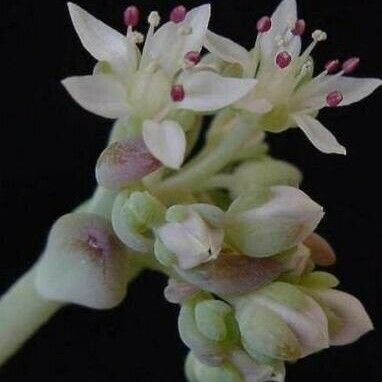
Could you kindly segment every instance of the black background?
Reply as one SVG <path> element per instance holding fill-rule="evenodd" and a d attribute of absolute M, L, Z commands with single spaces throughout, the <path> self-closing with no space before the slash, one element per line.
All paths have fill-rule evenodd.
<path fill-rule="evenodd" d="M 49 227 L 62 214 L 69 211 L 91 194 L 95 184 L 93 170 L 95 162 L 106 141 L 111 122 L 84 111 L 69 98 L 59 81 L 67 76 L 89 73 L 94 61 L 82 47 L 71 25 L 64 0 L 0 0 L 0 33 L 1 159 L 0 185 L 1 209 L 0 286 L 3 291 L 35 261 L 44 244 Z M 96 381 L 183 381 L 182 366 L 186 350 L 178 338 L 176 329 L 177 307 L 164 302 L 161 293 L 166 280 L 160 275 L 145 273 L 131 288 L 127 300 L 116 310 L 101 312 L 75 307 L 67 307 L 53 319 L 0 371 L 0 381 L 27 381 L 43 377 L 53 382 L 77 378 Z M 358 296 L 365 305 L 377 326 L 378 296 L 381 248 L 381 164 L 380 114 L 382 91 L 377 92 L 369 99 L 351 107 L 323 111 L 321 119 L 348 149 L 348 157 L 328 156 L 315 150 L 298 129 L 271 137 L 273 155 L 295 162 L 305 173 L 303 188 L 312 198 L 324 206 L 327 213 L 318 231 L 329 239 L 338 252 L 338 263 L 332 271 L 341 279 L 343 289 Z M 363 59 L 358 76 L 381 76 L 382 9 L 380 0 L 299 0 L 300 14 L 307 20 L 310 31 L 320 27 L 328 32 L 329 39 L 314 52 L 318 68 L 329 58 L 357 55 Z M 351 346 L 331 349 L 288 367 L 287 381 L 377 381 L 378 363 L 377 332 L 373 332 Z M 264 14 L 271 14 L 278 0 L 214 0 L 211 28 L 250 47 L 255 35 L 255 21 Z M 121 14 L 127 3 L 120 0 L 90 0 L 77 2 L 108 24 L 122 30 Z M 146 14 L 153 9 L 158 9 L 164 17 L 176 3 L 169 1 L 141 1 L 137 3 Z M 200 1 L 184 1 L 188 7 L 204 3 Z"/>

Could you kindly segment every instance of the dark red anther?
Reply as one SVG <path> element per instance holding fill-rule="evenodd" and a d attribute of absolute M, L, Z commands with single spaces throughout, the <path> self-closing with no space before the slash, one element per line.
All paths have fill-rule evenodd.
<path fill-rule="evenodd" d="M 263 16 L 257 21 L 257 25 L 256 25 L 258 32 L 262 33 L 266 32 L 270 30 L 272 25 L 272 22 L 269 16 Z"/>
<path fill-rule="evenodd" d="M 179 23 L 183 21 L 184 21 L 185 18 L 187 13 L 187 9 L 182 5 L 180 5 L 174 8 L 173 9 L 170 14 L 170 20 L 175 23 Z"/>
<path fill-rule="evenodd" d="M 343 99 L 343 95 L 340 91 L 336 90 L 328 94 L 327 98 L 326 99 L 328 106 L 332 107 L 336 107 L 337 106 L 341 103 Z"/>
<path fill-rule="evenodd" d="M 181 102 L 185 98 L 185 94 L 184 87 L 181 85 L 173 85 L 171 89 L 171 99 L 175 102 Z"/>
<path fill-rule="evenodd" d="M 301 19 L 297 20 L 292 30 L 291 31 L 292 34 L 297 36 L 301 36 L 304 34 L 306 27 L 306 25 L 305 20 Z"/>
<path fill-rule="evenodd" d="M 127 27 L 135 27 L 137 26 L 139 22 L 139 18 L 140 14 L 139 9 L 135 6 L 132 5 L 132 6 L 127 7 L 123 15 L 124 22 Z"/>
<path fill-rule="evenodd" d="M 276 63 L 281 69 L 288 67 L 291 62 L 292 58 L 290 54 L 286 51 L 281 51 L 283 52 L 278 53 L 276 57 Z"/>
<path fill-rule="evenodd" d="M 343 70 L 345 74 L 349 74 L 355 71 L 358 67 L 360 62 L 360 58 L 356 57 L 352 57 L 345 61 L 342 65 L 342 70 Z"/>
<path fill-rule="evenodd" d="M 340 62 L 338 59 L 334 59 L 329 61 L 325 64 L 325 70 L 326 70 L 328 74 L 334 74 L 338 72 L 340 68 Z"/>

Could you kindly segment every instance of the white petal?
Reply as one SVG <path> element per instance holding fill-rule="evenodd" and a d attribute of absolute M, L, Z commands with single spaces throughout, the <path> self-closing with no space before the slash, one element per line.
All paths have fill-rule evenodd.
<path fill-rule="evenodd" d="M 196 213 L 190 207 L 188 216 L 183 222 L 168 223 L 164 225 L 157 230 L 159 237 L 165 246 L 178 257 L 179 267 L 183 269 L 188 269 L 213 259 L 217 257 L 220 252 L 224 234 L 222 229 L 213 228 L 207 225 L 205 221 Z"/>
<path fill-rule="evenodd" d="M 165 70 L 170 73 L 173 73 L 182 65 L 184 56 L 188 51 L 200 51 L 203 45 L 210 17 L 211 10 L 209 3 L 190 10 L 187 14 L 185 19 L 182 23 L 176 24 L 170 21 L 159 28 L 150 41 L 150 45 L 147 50 L 147 55 L 160 61 Z M 180 34 L 178 30 L 184 26 L 190 26 L 192 30 L 191 34 L 185 35 Z"/>
<path fill-rule="evenodd" d="M 315 147 L 322 152 L 330 154 L 331 153 L 346 155 L 346 148 L 340 145 L 332 133 L 327 129 L 316 119 L 306 114 L 293 114 L 292 117 L 303 131 L 308 138 Z"/>
<path fill-rule="evenodd" d="M 246 95 L 256 84 L 256 80 L 252 79 L 245 79 L 229 78 L 223 77 L 213 72 L 207 71 L 199 71 L 201 72 L 185 73 L 180 79 L 183 84 L 185 91 L 185 96 L 184 100 L 176 104 L 178 108 L 194 110 L 195 111 L 213 111 L 227 106 L 237 101 Z"/>
<path fill-rule="evenodd" d="M 186 139 L 185 134 L 181 126 L 176 121 L 166 120 L 160 123 L 149 120 L 143 122 L 143 137 L 146 145 L 154 156 L 166 166 L 175 169 L 179 169 L 183 163 L 186 147 Z"/>
<path fill-rule="evenodd" d="M 128 69 L 134 70 L 137 65 L 137 53 L 133 46 L 125 36 L 100 21 L 80 7 L 72 3 L 68 3 L 69 10 L 74 27 L 83 45 L 93 57 L 100 61 L 105 61 L 110 62 L 117 71 L 125 71 Z"/>
<path fill-rule="evenodd" d="M 108 118 L 119 118 L 126 115 L 128 111 L 126 92 L 124 88 L 116 79 L 109 75 L 94 75 L 92 76 L 87 76 L 71 77 L 62 81 L 62 83 L 66 89 L 78 104 L 87 110 L 95 114 Z"/>
<path fill-rule="evenodd" d="M 352 295 L 336 290 L 331 289 L 317 292 L 318 295 L 341 320 L 344 325 L 339 332 L 334 335 L 331 339 L 331 345 L 344 345 L 349 344 L 359 339 L 364 334 L 373 329 L 373 325 L 369 317 L 360 301 Z"/>
<path fill-rule="evenodd" d="M 323 107 L 327 106 L 326 97 L 330 92 L 338 90 L 343 96 L 343 101 L 337 106 L 346 106 L 359 101 L 365 98 L 375 91 L 378 87 L 382 85 L 382 80 L 373 78 L 366 78 L 342 77 L 333 78 L 333 76 L 327 76 L 326 79 L 317 83 L 313 83 L 310 87 L 308 82 L 306 90 L 304 86 L 297 95 L 305 107 L 311 107 L 319 109 Z"/>
<path fill-rule="evenodd" d="M 272 23 L 271 29 L 267 32 L 261 34 L 260 41 L 261 51 L 263 56 L 272 59 L 278 49 L 277 42 L 278 37 L 283 37 L 287 29 L 290 29 L 289 25 L 294 23 L 297 19 L 297 5 L 295 0 L 283 0 L 279 5 L 271 17 Z M 289 31 L 286 37 L 291 39 L 286 49 L 293 57 L 297 56 L 300 52 L 301 48 L 301 38 L 298 36 L 293 36 Z"/>
<path fill-rule="evenodd" d="M 208 30 L 206 36 L 205 46 L 209 51 L 225 61 L 231 63 L 237 63 L 241 65 L 243 69 L 245 78 L 250 75 L 252 63 L 251 57 L 249 52 L 244 48 L 230 39 L 220 36 Z"/>

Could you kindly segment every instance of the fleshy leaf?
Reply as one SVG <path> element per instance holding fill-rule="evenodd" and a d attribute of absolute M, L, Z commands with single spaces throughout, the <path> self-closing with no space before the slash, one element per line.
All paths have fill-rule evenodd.
<path fill-rule="evenodd" d="M 130 182 L 139 180 L 159 168 L 161 164 L 151 153 L 141 138 L 129 138 L 113 143 L 102 152 L 97 162 L 96 171 L 96 176 L 98 183 L 106 188 L 117 190 L 124 186 Z"/>
<path fill-rule="evenodd" d="M 128 271 L 128 256 L 122 244 L 115 235 L 109 222 L 104 218 L 94 214 L 82 213 L 73 213 L 61 217 L 54 225 L 49 235 L 47 247 L 40 260 L 37 267 L 36 284 L 38 291 L 46 298 L 59 301 L 78 304 L 97 309 L 106 309 L 111 308 L 119 304 L 126 294 Z"/>

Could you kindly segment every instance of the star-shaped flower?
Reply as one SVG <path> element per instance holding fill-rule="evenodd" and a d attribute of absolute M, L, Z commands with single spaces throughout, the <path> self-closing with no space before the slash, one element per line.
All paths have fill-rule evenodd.
<path fill-rule="evenodd" d="M 77 102 L 87 110 L 103 117 L 116 119 L 134 116 L 142 122 L 143 139 L 151 153 L 165 165 L 178 170 L 183 161 L 186 148 L 186 138 L 182 126 L 177 122 L 168 119 L 169 114 L 182 109 L 203 112 L 214 111 L 236 102 L 249 92 L 255 83 L 254 79 L 225 78 L 198 64 L 200 60 L 200 52 L 204 42 L 210 16 L 210 4 L 203 5 L 188 11 L 181 6 L 175 8 L 171 13 L 169 21 L 155 31 L 160 22 L 160 18 L 157 12 L 152 12 L 148 19 L 149 27 L 142 52 L 137 47 L 137 43 L 143 42 L 143 36 L 132 29 L 139 23 L 139 10 L 131 5 L 124 13 L 124 20 L 128 30 L 126 36 L 111 28 L 95 18 L 75 4 L 69 2 L 69 10 L 75 28 L 84 46 L 98 62 L 92 75 L 71 77 L 64 80 L 63 85 Z"/>
<path fill-rule="evenodd" d="M 237 108 L 262 116 L 261 122 L 265 130 L 273 132 L 279 132 L 291 127 L 299 126 L 314 146 L 324 153 L 346 154 L 346 149 L 338 143 L 335 137 L 315 118 L 323 107 L 345 106 L 357 102 L 371 94 L 382 83 L 380 79 L 344 77 L 356 69 L 359 63 L 359 59 L 355 57 L 349 59 L 342 64 L 337 60 L 332 60 L 327 63 L 325 70 L 313 78 L 313 61 L 310 55 L 317 43 L 326 40 L 327 36 L 325 32 L 317 30 L 312 33 L 313 42 L 301 54 L 301 36 L 305 31 L 305 21 L 297 18 L 297 8 L 295 0 L 283 0 L 271 17 L 264 16 L 257 22 L 258 35 L 254 49 L 249 51 L 232 41 L 208 31 L 205 45 L 210 52 L 227 62 L 241 65 L 243 78 L 256 78 L 258 82 L 254 89 L 245 97 L 236 104 Z"/>

